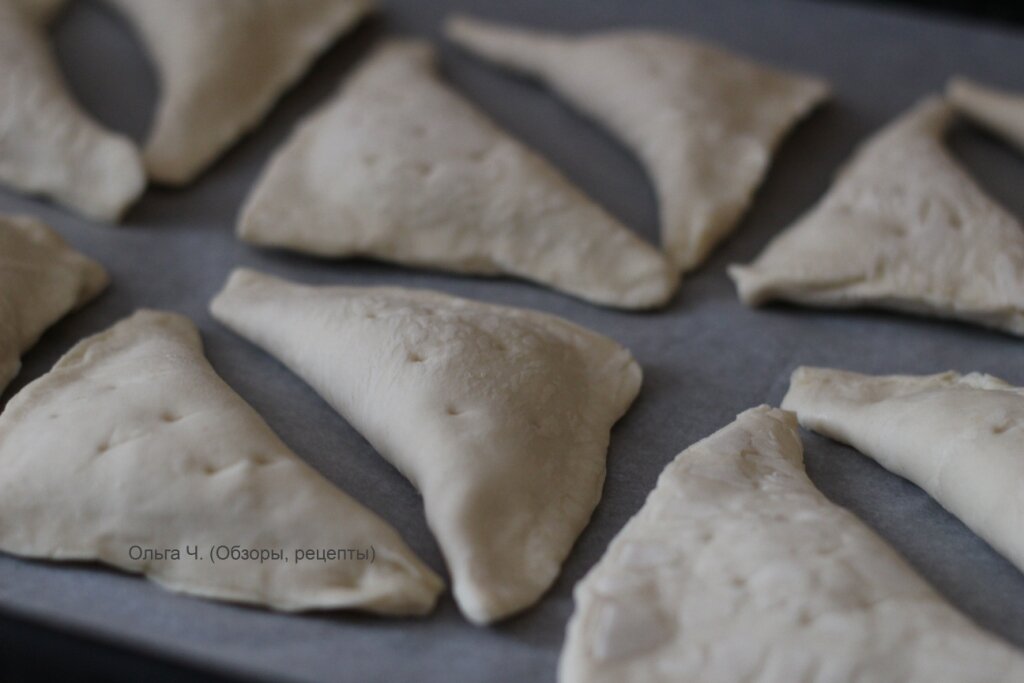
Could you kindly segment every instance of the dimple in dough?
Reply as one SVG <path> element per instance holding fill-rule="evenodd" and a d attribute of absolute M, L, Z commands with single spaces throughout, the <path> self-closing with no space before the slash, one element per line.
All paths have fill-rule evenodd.
<path fill-rule="evenodd" d="M 213 316 L 280 360 L 305 380 L 416 486 L 423 496 L 427 520 L 445 556 L 452 578 L 455 598 L 464 614 L 476 624 L 490 623 L 529 607 L 548 589 L 601 496 L 611 427 L 629 408 L 641 385 L 641 370 L 628 351 L 610 339 L 547 314 L 480 303 L 424 290 L 301 286 L 251 271 L 239 270 L 212 303 Z"/>
<path fill-rule="evenodd" d="M 1024 225 L 989 197 L 957 163 L 943 146 L 942 137 L 953 115 L 949 106 L 935 97 L 923 101 L 867 141 L 843 171 L 823 199 L 791 227 L 773 240 L 752 264 L 728 269 L 744 302 L 752 306 L 778 299 L 811 306 L 846 308 L 867 306 L 968 321 L 1019 335 L 1024 334 Z"/>
<path fill-rule="evenodd" d="M 433 607 L 442 582 L 414 556 L 393 528 L 328 482 L 288 449 L 253 410 L 219 378 L 204 358 L 198 331 L 189 320 L 177 314 L 143 311 L 80 343 L 58 362 L 51 372 L 19 392 L 0 417 L 0 550 L 30 558 L 73 561 L 94 560 L 142 575 L 172 590 L 204 597 L 290 610 L 351 608 L 386 614 L 424 614 Z M 289 561 L 211 560 L 208 553 L 221 545 L 248 550 L 282 551 Z M 295 549 L 372 552 L 373 561 L 354 559 L 294 563 Z M 181 558 L 149 559 L 131 546 L 158 551 L 177 548 Z M 197 547 L 202 559 L 191 558 L 185 545 Z"/>
<path fill-rule="evenodd" d="M 26 194 L 46 197 L 89 218 L 102 221 L 117 221 L 145 188 L 145 176 L 139 154 L 133 143 L 123 136 L 106 130 L 96 123 L 81 109 L 67 89 L 53 56 L 42 25 L 46 8 L 41 5 L 21 5 L 11 0 L 0 0 L 0 105 L 0 182 Z"/>
<path fill-rule="evenodd" d="M 96 297 L 108 285 L 108 277 L 102 266 L 71 248 L 48 226 L 35 219 L 24 216 L 0 216 L 0 394 L 20 370 L 20 356 L 36 342 L 46 329 L 68 313 Z"/>
<path fill-rule="evenodd" d="M 1024 152 L 1024 94 L 1014 93 L 993 88 L 962 77 L 951 78 L 945 94 L 955 109 L 1006 140 Z"/>
<path fill-rule="evenodd" d="M 146 44 L 159 76 L 161 90 L 154 121 L 142 154 L 149 176 L 160 184 L 181 185 L 192 181 L 238 139 L 261 121 L 284 91 L 301 78 L 316 58 L 372 8 L 371 0 L 169 0 L 107 0 L 125 15 Z"/>
<path fill-rule="evenodd" d="M 440 80 L 435 70 L 435 52 L 426 42 L 395 41 L 376 49 L 344 84 L 337 95 L 304 123 L 271 161 L 246 204 L 238 226 L 241 239 L 261 246 L 281 247 L 325 257 L 369 257 L 410 265 L 480 275 L 516 275 L 595 303 L 626 308 L 649 308 L 666 303 L 678 283 L 667 260 L 581 193 L 545 161 L 508 135 Z"/>
<path fill-rule="evenodd" d="M 774 150 L 791 127 L 827 97 L 828 87 L 823 81 L 764 66 L 710 44 L 664 32 L 635 30 L 606 32 L 579 37 L 508 27 L 458 16 L 448 22 L 447 36 L 473 53 L 541 80 L 578 108 L 616 134 L 642 160 L 655 186 L 661 209 L 661 233 L 664 247 L 681 272 L 696 268 L 740 220 L 769 167 Z"/>
<path fill-rule="evenodd" d="M 794 414 L 763 406 L 742 413 L 732 424 L 684 451 L 664 470 L 642 509 L 613 540 L 605 555 L 575 589 L 576 610 L 571 619 L 560 664 L 560 683 L 770 683 L 862 681 L 899 681 L 903 683 L 1009 683 L 1024 679 L 1024 656 L 982 630 L 952 608 L 889 547 L 854 516 L 828 501 L 807 478 Z"/>
<path fill-rule="evenodd" d="M 851 446 L 922 488 L 1018 567 L 1024 568 L 1024 390 L 987 375 L 974 373 L 963 376 L 954 372 L 925 376 L 873 376 L 826 368 L 802 367 L 795 371 L 783 407 L 796 412 L 802 426 Z"/>

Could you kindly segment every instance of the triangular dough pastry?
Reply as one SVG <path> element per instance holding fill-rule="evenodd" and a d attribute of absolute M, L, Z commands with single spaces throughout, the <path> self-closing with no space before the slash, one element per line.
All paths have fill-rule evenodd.
<path fill-rule="evenodd" d="M 292 610 L 352 608 L 388 614 L 424 614 L 432 608 L 442 582 L 414 556 L 393 528 L 327 481 L 288 449 L 253 410 L 225 384 L 205 360 L 198 332 L 190 321 L 176 314 L 143 311 L 74 347 L 49 373 L 17 394 L 0 417 L 0 550 L 27 557 L 60 560 L 95 560 L 145 576 L 172 590 L 205 597 Z M 295 550 L 324 553 L 324 559 L 295 562 Z M 221 545 L 250 555 L 232 560 Z M 262 553 L 281 553 L 284 559 L 261 557 Z M 201 559 L 190 557 L 188 547 L 197 548 Z M 364 551 L 374 559 L 358 559 Z"/>
<path fill-rule="evenodd" d="M 951 372 L 928 376 L 872 376 L 832 369 L 802 367 L 795 371 L 783 407 L 796 412 L 802 426 L 853 447 L 895 473 L 917 484 L 1024 572 L 1024 391 L 989 375 L 975 373 L 964 376 Z"/>
<path fill-rule="evenodd" d="M 629 308 L 653 307 L 665 303 L 675 290 L 676 278 L 665 258 L 582 194 L 545 161 L 504 132 L 439 79 L 435 69 L 433 49 L 425 43 L 409 41 L 386 44 L 365 60 L 333 100 L 308 119 L 274 157 L 243 210 L 238 231 L 243 240 L 262 246 L 281 247 L 328 257 L 367 256 L 384 260 L 463 273 L 520 276 L 599 304 Z"/>
<path fill-rule="evenodd" d="M 818 307 L 877 307 L 967 321 L 1024 335 L 1024 226 L 988 196 L 954 160 L 943 145 L 942 136 L 952 116 L 951 108 L 937 99 L 928 99 L 875 135 L 858 152 L 820 202 L 789 229 L 774 239 L 752 265 L 729 267 L 743 301 L 753 306 L 777 299 Z"/>
<path fill-rule="evenodd" d="M 68 313 L 96 297 L 107 285 L 108 277 L 102 266 L 69 247 L 52 229 L 35 219 L 24 217 L 0 216 L 0 394 L 19 371 L 21 354 L 33 345 L 46 329 Z"/>
<path fill-rule="evenodd" d="M 178 185 L 190 182 L 245 133 L 256 126 L 286 89 L 300 79 L 318 56 L 369 11 L 373 0 L 108 0 L 125 14 L 147 46 L 159 77 L 161 90 L 153 126 L 142 152 L 149 176 L 157 182 Z"/>
<path fill-rule="evenodd" d="M 578 37 L 507 27 L 466 18 L 450 19 L 446 33 L 456 43 L 489 60 L 539 79 L 619 137 L 642 160 L 656 188 L 661 210 L 662 241 L 666 250 L 682 272 L 698 267 L 715 245 L 734 229 L 769 167 L 774 150 L 788 130 L 826 97 L 829 89 L 823 81 L 766 67 L 707 43 L 657 31 L 617 31 Z"/>
<path fill-rule="evenodd" d="M 912 683 L 1007 683 L 1024 680 L 1024 657 L 959 614 L 907 565 L 893 550 L 851 514 L 827 500 L 806 476 L 794 415 L 764 406 L 741 413 L 734 423 L 684 451 L 663 472 L 643 508 L 614 539 L 603 558 L 575 588 L 576 611 L 570 622 L 560 665 L 560 683 L 676 683 L 684 680 L 705 683 L 817 683 L 864 681 Z"/>
<path fill-rule="evenodd" d="M 1024 94 L 1012 93 L 991 88 L 964 78 L 953 78 L 947 88 L 947 97 L 957 110 L 1024 151 Z"/>
<path fill-rule="evenodd" d="M 428 291 L 393 288 L 305 287 L 242 269 L 236 272 L 211 306 L 214 316 L 285 363 L 306 380 L 423 493 L 427 520 L 445 556 L 452 578 L 455 598 L 465 615 L 477 624 L 491 622 L 529 607 L 548 589 L 601 496 L 610 428 L 629 408 L 641 385 L 641 370 L 628 351 L 610 339 L 548 314 L 481 303 Z"/>
<path fill-rule="evenodd" d="M 107 221 L 115 221 L 145 188 L 145 176 L 136 148 L 127 138 L 103 129 L 82 110 L 69 93 L 52 55 L 44 29 L 25 11 L 11 0 L 0 0 L 0 165 L 0 181 L 24 193 L 45 196 L 90 218 Z"/>

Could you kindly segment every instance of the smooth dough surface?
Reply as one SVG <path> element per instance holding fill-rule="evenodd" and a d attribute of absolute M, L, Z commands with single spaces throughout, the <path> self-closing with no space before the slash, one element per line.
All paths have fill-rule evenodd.
<path fill-rule="evenodd" d="M 599 304 L 629 308 L 648 308 L 666 303 L 678 282 L 667 260 L 585 196 L 551 166 L 499 128 L 437 77 L 434 49 L 419 41 L 386 43 L 371 54 L 341 88 L 340 93 L 309 118 L 274 157 L 244 207 L 239 226 L 241 239 L 261 246 L 281 247 L 325 257 L 366 257 L 469 274 L 519 276 Z"/>
<path fill-rule="evenodd" d="M 45 330 L 68 313 L 96 297 L 108 285 L 108 277 L 102 266 L 74 250 L 52 229 L 35 219 L 23 216 L 0 216 L 0 394 L 19 371 L 21 355 L 36 342 Z"/>
<path fill-rule="evenodd" d="M 944 148 L 942 137 L 953 115 L 950 107 L 935 97 L 922 102 L 866 142 L 819 203 L 772 242 L 752 264 L 728 269 L 744 302 L 754 306 L 776 299 L 820 307 L 874 307 L 966 321 L 1024 336 L 1024 225 L 985 194 Z"/>
<path fill-rule="evenodd" d="M 948 85 L 946 94 L 948 99 L 957 110 L 988 129 L 993 133 L 1001 136 L 1024 153 L 1024 93 L 1013 93 L 993 88 L 962 77 L 952 78 Z"/>
<path fill-rule="evenodd" d="M 684 451 L 665 469 L 644 506 L 612 542 L 606 554 L 575 589 L 576 610 L 570 622 L 560 665 L 560 683 L 795 683 L 1007 683 L 1024 680 L 1024 656 L 981 630 L 951 607 L 888 546 L 853 515 L 828 501 L 807 478 L 794 414 L 763 406 L 740 414 L 734 423 Z"/>
<path fill-rule="evenodd" d="M 142 154 L 149 177 L 160 183 L 179 185 L 190 182 L 244 134 L 258 124 L 285 90 L 301 78 L 316 58 L 369 11 L 373 0 L 107 0 L 125 15 L 147 46 L 159 76 L 161 90 L 154 121 Z"/>
<path fill-rule="evenodd" d="M 601 33 L 578 37 L 503 26 L 457 16 L 447 24 L 448 37 L 479 56 L 539 79 L 619 137 L 642 160 L 655 186 L 661 208 L 662 242 L 681 272 L 695 268 L 738 223 L 768 169 L 776 146 L 793 125 L 828 96 L 828 86 L 822 81 L 764 66 L 715 46 L 665 32 L 632 30 Z"/>
<path fill-rule="evenodd" d="M 145 188 L 145 176 L 139 154 L 133 143 L 124 136 L 105 130 L 82 110 L 67 89 L 51 51 L 43 26 L 45 7 L 29 3 L 24 7 L 13 0 L 0 0 L 0 105 L 0 182 L 24 193 L 48 198 L 89 218 L 104 221 L 116 221 Z"/>
<path fill-rule="evenodd" d="M 58 362 L 54 369 L 13 398 L 0 418 L 0 550 L 31 558 L 72 561 L 97 560 L 126 571 L 140 573 L 169 589 L 194 595 L 289 610 L 352 608 L 387 614 L 424 614 L 433 607 L 441 581 L 412 554 L 393 528 L 331 484 L 289 450 L 254 411 L 218 377 L 204 357 L 198 332 L 189 320 L 177 314 L 143 311 L 80 343 Z M 371 549 L 376 559 L 293 562 L 295 549 Z M 282 551 L 290 561 L 210 560 L 210 550 L 221 545 L 249 550 Z M 133 557 L 132 545 L 155 550 L 179 549 L 180 560 Z M 203 560 L 188 557 L 186 545 L 197 546 Z"/>
<path fill-rule="evenodd" d="M 610 429 L 629 407 L 641 387 L 641 370 L 628 351 L 610 339 L 547 314 L 486 304 L 423 290 L 302 286 L 250 271 L 236 271 L 211 306 L 215 317 L 277 358 L 309 383 L 423 494 L 427 520 L 446 558 L 460 609 L 474 623 L 492 622 L 529 607 L 548 589 L 601 496 Z"/>
<path fill-rule="evenodd" d="M 796 412 L 802 426 L 851 446 L 919 486 L 1022 570 L 1024 564 L 1024 391 L 989 375 L 974 373 L 963 376 L 954 372 L 925 376 L 873 376 L 825 368 L 802 367 L 795 371 L 783 407 Z"/>

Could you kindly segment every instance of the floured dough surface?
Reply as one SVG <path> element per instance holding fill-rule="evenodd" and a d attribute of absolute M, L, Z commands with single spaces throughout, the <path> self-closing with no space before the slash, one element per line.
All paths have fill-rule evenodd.
<path fill-rule="evenodd" d="M 780 300 L 821 307 L 877 307 L 973 322 L 1019 335 L 1024 334 L 1024 225 L 989 197 L 957 163 L 943 145 L 942 136 L 953 114 L 949 106 L 937 99 L 925 100 L 871 138 L 842 172 L 825 197 L 794 225 L 773 240 L 752 264 L 729 268 L 743 301 L 751 305 Z"/>
<path fill-rule="evenodd" d="M 76 346 L 49 373 L 20 392 L 0 416 L 0 549 L 25 557 L 58 560 L 96 560 L 130 572 L 140 573 L 172 590 L 205 597 L 292 610 L 352 608 L 387 614 L 422 614 L 432 609 L 441 581 L 415 557 L 392 528 L 303 463 L 276 436 L 260 417 L 218 377 L 203 356 L 199 334 L 190 321 L 176 314 L 142 311 Z M 368 551 L 373 547 L 374 560 L 294 561 L 294 549 Z M 290 561 L 210 560 L 211 549 L 222 546 L 258 551 L 281 551 Z M 177 549 L 181 558 L 153 559 L 131 547 L 161 551 Z M 187 556 L 187 545 L 197 547 L 202 560 Z"/>
<path fill-rule="evenodd" d="M 663 246 L 682 272 L 699 266 L 713 247 L 736 227 L 768 169 L 776 146 L 789 129 L 827 96 L 828 88 L 823 81 L 761 65 L 708 43 L 663 32 L 635 30 L 606 32 L 578 37 L 502 26 L 458 16 L 448 23 L 448 36 L 460 45 L 485 58 L 540 79 L 588 115 L 607 127 L 639 156 L 653 181 L 660 201 Z"/>
<path fill-rule="evenodd" d="M 986 683 L 1019 681 L 1024 674 L 1024 660 L 1020 653 L 972 625 L 911 570 L 899 556 L 850 513 L 830 503 L 806 477 L 795 415 L 763 406 L 742 413 L 735 422 L 680 454 L 663 472 L 643 508 L 614 539 L 604 557 L 575 588 L 576 604 L 559 667 L 561 683 L 638 682 L 767 683 L 872 681 Z"/>
<path fill-rule="evenodd" d="M 492 622 L 529 607 L 548 589 L 601 496 L 611 426 L 625 413 L 640 389 L 641 370 L 628 351 L 609 339 L 554 316 L 482 303 L 428 291 L 393 288 L 306 287 L 249 271 L 236 271 L 211 306 L 215 317 L 280 360 L 309 383 L 422 492 L 428 522 L 443 551 L 452 577 L 455 597 L 464 614 L 475 623 Z"/>
<path fill-rule="evenodd" d="M 96 297 L 107 285 L 108 277 L 102 266 L 71 248 L 51 228 L 32 218 L 21 216 L 0 216 L 0 394 L 20 369 L 20 356 L 37 341 L 46 329 L 68 313 Z"/>
<path fill-rule="evenodd" d="M 946 96 L 956 109 L 992 132 L 1003 137 L 1024 153 L 1024 93 L 1013 93 L 984 85 L 962 77 L 952 78 L 948 86 Z"/>
<path fill-rule="evenodd" d="M 963 376 L 954 372 L 924 376 L 873 376 L 833 369 L 803 367 L 794 372 L 783 406 L 797 413 L 802 426 L 849 445 L 879 462 L 883 466 L 918 485 L 1024 571 L 1024 436 L 1024 390 L 987 375 L 974 373 Z"/>
<path fill-rule="evenodd" d="M 544 160 L 504 132 L 437 77 L 433 49 L 423 42 L 387 42 L 370 55 L 342 86 L 341 92 L 301 125 L 270 163 L 244 207 L 239 226 L 240 238 L 256 245 L 285 248 L 325 257 L 365 257 L 461 273 L 520 276 L 598 304 L 628 308 L 647 308 L 664 304 L 674 292 L 677 279 L 666 259 L 587 198 Z"/>

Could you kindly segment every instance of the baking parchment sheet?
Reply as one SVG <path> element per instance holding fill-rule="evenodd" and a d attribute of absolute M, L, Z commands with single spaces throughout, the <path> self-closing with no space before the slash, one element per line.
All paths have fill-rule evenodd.
<path fill-rule="evenodd" d="M 28 562 L 0 554 L 0 606 L 210 667 L 273 680 L 432 681 L 552 681 L 572 604 L 571 588 L 598 559 L 612 537 L 640 507 L 664 465 L 685 447 L 730 422 L 737 413 L 760 402 L 778 404 L 797 364 L 816 364 L 872 372 L 984 371 L 1024 385 L 1024 340 L 963 325 L 882 313 L 813 311 L 781 306 L 753 311 L 740 305 L 724 268 L 730 262 L 747 262 L 822 193 L 859 140 L 921 97 L 939 90 L 954 72 L 1024 92 L 1024 32 L 840 4 L 807 1 L 683 0 L 382 0 L 380 15 L 329 52 L 258 128 L 186 190 L 150 189 L 120 228 L 89 223 L 57 208 L 0 189 L 0 211 L 36 214 L 110 269 L 114 285 L 100 300 L 55 326 L 25 358 L 24 369 L 3 399 L 45 372 L 72 344 L 144 306 L 185 312 L 200 326 L 211 363 L 301 457 L 398 528 L 416 552 L 439 572 L 444 567 L 415 490 L 305 384 L 266 355 L 213 322 L 206 306 L 233 266 L 246 265 L 303 282 L 426 287 L 486 300 L 552 312 L 611 336 L 630 348 L 645 369 L 644 390 L 613 432 L 604 497 L 550 593 L 527 613 L 489 629 L 470 626 L 446 593 L 435 614 L 422 620 L 397 620 L 341 613 L 286 615 L 174 595 L 147 581 L 95 566 Z M 418 35 L 438 40 L 441 19 L 455 10 L 569 32 L 633 26 L 658 27 L 705 37 L 770 63 L 821 75 L 834 85 L 835 98 L 788 137 L 747 218 L 704 267 L 687 278 L 677 299 L 663 312 L 638 314 L 601 309 L 527 283 L 419 272 L 368 262 L 332 262 L 256 250 L 234 240 L 233 227 L 239 207 L 271 152 L 303 116 L 334 92 L 359 56 L 386 34 Z M 1024 576 L 921 491 L 851 450 L 805 432 L 808 469 L 819 488 L 879 532 L 953 603 L 983 626 L 1024 648 Z M 441 42 L 442 69 L 450 81 L 515 135 L 542 152 L 598 201 L 647 239 L 656 241 L 657 217 L 653 192 L 638 163 L 608 135 L 538 86 L 485 65 Z M 116 16 L 95 0 L 77 0 L 52 29 L 58 53 L 75 93 L 99 120 L 140 140 L 149 124 L 157 91 L 155 75 L 135 39 Z M 963 123 L 950 134 L 950 147 L 989 192 L 1019 217 L 1024 217 L 1024 156 Z"/>

